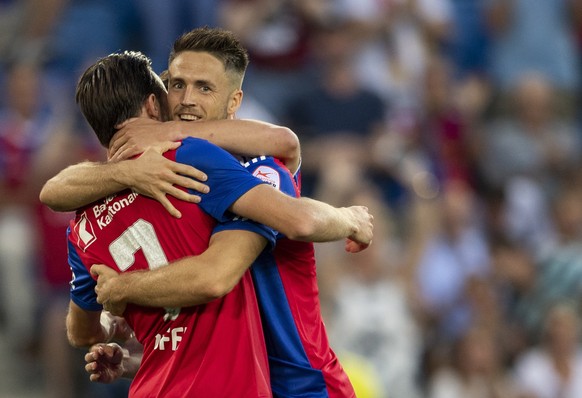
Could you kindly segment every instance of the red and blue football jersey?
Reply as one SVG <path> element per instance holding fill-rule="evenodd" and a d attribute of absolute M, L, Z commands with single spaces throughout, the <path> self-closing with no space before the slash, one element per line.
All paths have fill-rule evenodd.
<path fill-rule="evenodd" d="M 355 397 L 354 390 L 330 345 L 321 313 L 317 280 L 314 247 L 312 243 L 293 241 L 279 234 L 275 250 L 263 252 L 251 268 L 263 321 L 263 327 L 269 360 L 273 397 L 321 397 L 338 398 Z M 252 174 L 287 194 L 296 197 L 300 196 L 300 187 L 297 179 L 277 160 L 267 157 L 259 157 L 244 164 Z"/>
<path fill-rule="evenodd" d="M 226 209 L 240 196 L 262 182 L 253 176 L 231 155 L 206 141 L 189 138 L 176 150 L 165 155 L 170 159 L 191 165 L 207 172 L 210 192 L 203 195 L 200 206 L 169 198 L 184 215 L 180 220 L 170 216 L 158 202 L 128 190 L 96 202 L 78 211 L 75 220 L 71 222 L 68 235 L 69 261 L 74 275 L 71 285 L 71 299 L 82 308 L 88 310 L 101 310 L 94 291 L 95 282 L 88 271 L 93 264 L 100 263 L 106 264 L 119 272 L 154 269 L 186 256 L 200 254 L 208 247 L 210 236 L 217 228 L 217 220 L 221 221 L 220 228 L 249 230 L 262 235 L 274 244 L 274 232 L 263 225 L 239 220 L 229 221 L 232 217 Z M 269 372 L 259 312 L 251 276 L 249 271 L 229 294 L 208 304 L 185 308 L 153 308 L 128 305 L 124 316 L 144 348 L 143 360 L 130 388 L 130 397 L 270 397 Z"/>

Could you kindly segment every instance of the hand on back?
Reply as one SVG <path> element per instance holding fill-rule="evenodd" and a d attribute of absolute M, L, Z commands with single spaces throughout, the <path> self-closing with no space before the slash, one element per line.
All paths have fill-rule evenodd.
<path fill-rule="evenodd" d="M 167 147 L 149 148 L 139 157 L 126 163 L 126 184 L 138 193 L 154 199 L 161 203 L 167 211 L 175 217 L 180 218 L 181 214 L 166 196 L 170 195 L 180 200 L 198 204 L 202 198 L 198 195 L 182 189 L 180 187 L 197 192 L 208 193 L 208 186 L 200 181 L 206 181 L 207 177 L 204 173 L 191 166 L 169 160 L 162 155 L 165 150 L 174 149 L 179 146 L 179 142 Z"/>

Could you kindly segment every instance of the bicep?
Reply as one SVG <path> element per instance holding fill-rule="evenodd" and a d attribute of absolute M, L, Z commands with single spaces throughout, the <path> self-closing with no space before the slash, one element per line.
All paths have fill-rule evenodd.
<path fill-rule="evenodd" d="M 303 213 L 299 200 L 283 193 L 266 184 L 255 187 L 247 192 L 234 202 L 230 209 L 233 213 L 253 220 L 266 225 L 288 236 L 295 235 L 295 228 L 300 224 Z"/>

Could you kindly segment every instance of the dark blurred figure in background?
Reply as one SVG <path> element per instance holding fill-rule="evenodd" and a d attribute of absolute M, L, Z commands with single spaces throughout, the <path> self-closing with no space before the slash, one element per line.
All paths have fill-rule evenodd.
<path fill-rule="evenodd" d="M 532 71 L 545 75 L 551 84 L 563 95 L 570 96 L 577 93 L 580 82 L 579 56 L 577 56 L 574 32 L 576 20 L 572 16 L 579 14 L 582 7 L 582 0 L 559 0 L 548 2 L 542 2 L 535 0 L 493 0 L 488 2 L 487 9 L 492 49 L 491 60 L 491 76 L 501 90 L 505 91 L 523 74 Z"/>
<path fill-rule="evenodd" d="M 245 77 L 244 89 L 245 95 L 257 100 L 277 121 L 282 117 L 284 107 L 289 99 L 304 94 L 314 81 L 311 70 L 309 41 L 312 27 L 325 17 L 326 0 L 223 0 L 218 21 L 221 26 L 235 33 L 248 50 L 251 61 Z"/>
<path fill-rule="evenodd" d="M 372 91 L 367 89 L 357 80 L 354 67 L 353 53 L 356 45 L 350 25 L 340 20 L 331 20 L 318 26 L 312 37 L 310 44 L 315 54 L 314 60 L 318 78 L 316 83 L 303 94 L 291 97 L 285 112 L 285 119 L 293 129 L 297 131 L 302 142 L 304 155 L 302 180 L 305 196 L 317 195 L 317 184 L 336 184 L 337 180 L 326 179 L 324 174 L 332 171 L 335 167 L 331 162 L 349 163 L 351 168 L 361 168 L 361 172 L 366 174 L 368 166 L 364 153 L 357 153 L 368 146 L 373 136 L 379 134 L 384 127 L 387 106 L 382 99 Z M 336 146 L 351 142 L 345 149 L 352 149 L 352 155 L 347 158 L 338 155 L 335 151 Z M 327 146 L 325 142 L 337 144 Z"/>
<path fill-rule="evenodd" d="M 167 68 L 168 55 L 175 38 L 197 26 L 206 26 L 213 27 L 217 26 L 220 0 L 167 0 L 163 1 L 151 0 L 131 0 L 135 5 L 138 18 L 137 22 L 141 35 L 137 37 L 143 42 L 134 43 L 142 46 L 142 51 L 151 58 L 154 71 L 160 73 Z"/>
<path fill-rule="evenodd" d="M 582 395 L 582 347 L 580 343 L 580 321 L 579 302 L 575 303 L 564 301 L 547 308 L 544 318 L 543 335 L 540 341 L 532 346 L 519 357 L 515 365 L 515 380 L 519 398 L 552 398 L 556 397 L 571 398 L 576 398 Z"/>
<path fill-rule="evenodd" d="M 429 381 L 427 398 L 518 398 L 517 392 L 512 379 L 508 375 L 504 368 L 502 347 L 498 343 L 498 337 L 494 331 L 482 325 L 476 325 L 463 333 L 455 343 L 453 350 L 451 364 L 438 370 Z"/>

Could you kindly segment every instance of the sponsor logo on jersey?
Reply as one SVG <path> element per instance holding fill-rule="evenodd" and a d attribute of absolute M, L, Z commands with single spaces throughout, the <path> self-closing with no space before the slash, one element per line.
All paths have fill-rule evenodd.
<path fill-rule="evenodd" d="M 92 207 L 93 213 L 98 227 L 102 230 L 111 223 L 116 213 L 133 203 L 138 196 L 139 193 L 133 192 L 130 194 L 119 198 L 115 195 L 107 197 L 103 203 L 96 205 Z"/>
<path fill-rule="evenodd" d="M 96 238 L 93 227 L 91 221 L 87 217 L 86 213 L 83 213 L 74 228 L 74 230 L 78 238 L 77 242 L 77 246 L 84 251 L 96 240 Z"/>
<path fill-rule="evenodd" d="M 263 181 L 268 183 L 277 189 L 280 189 L 280 176 L 278 171 L 271 167 L 267 166 L 261 165 L 254 170 L 253 175 Z"/>

